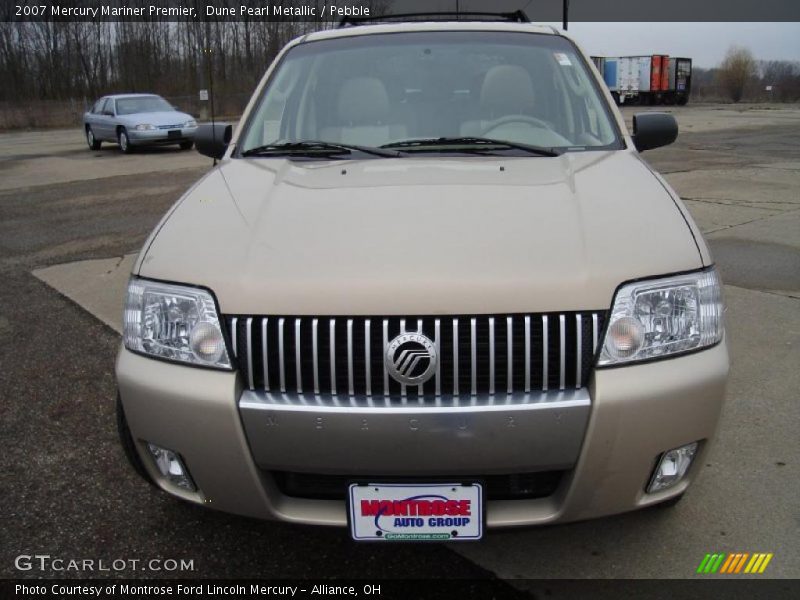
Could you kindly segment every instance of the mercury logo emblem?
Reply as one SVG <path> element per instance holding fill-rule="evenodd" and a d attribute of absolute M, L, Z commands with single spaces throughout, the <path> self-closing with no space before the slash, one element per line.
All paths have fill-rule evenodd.
<path fill-rule="evenodd" d="M 415 386 L 423 384 L 431 378 L 436 370 L 438 358 L 434 342 L 423 334 L 406 332 L 395 337 L 388 345 L 385 357 L 385 362 L 388 372 L 394 379 L 402 384 Z"/>

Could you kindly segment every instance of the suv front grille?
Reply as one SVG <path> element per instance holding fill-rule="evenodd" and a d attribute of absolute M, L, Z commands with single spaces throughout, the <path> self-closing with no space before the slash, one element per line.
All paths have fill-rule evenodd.
<path fill-rule="evenodd" d="M 240 372 L 248 389 L 275 393 L 425 398 L 444 396 L 492 395 L 583 388 L 588 381 L 606 312 L 594 311 L 521 315 L 438 317 L 352 317 L 226 316 L 225 320 Z M 387 371 L 384 361 L 388 343 L 402 332 L 422 332 L 434 342 L 439 359 L 435 374 L 424 385 L 401 385 Z"/>
<path fill-rule="evenodd" d="M 412 477 L 358 476 L 271 471 L 279 491 L 285 495 L 298 498 L 332 500 L 346 500 L 349 486 L 353 482 L 378 484 L 382 483 L 466 483 L 479 482 L 483 484 L 485 499 L 490 500 L 518 500 L 548 497 L 555 492 L 565 471 L 553 471 L 500 475 L 496 474 L 480 476 L 416 476 Z"/>

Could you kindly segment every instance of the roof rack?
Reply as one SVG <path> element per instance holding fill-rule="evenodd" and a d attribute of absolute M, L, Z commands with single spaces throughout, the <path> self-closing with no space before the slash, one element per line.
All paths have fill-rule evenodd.
<path fill-rule="evenodd" d="M 433 20 L 499 21 L 526 23 L 530 22 L 526 14 L 521 10 L 510 12 L 428 12 L 412 13 L 390 14 L 371 17 L 345 16 L 338 22 L 338 28 L 361 25 L 372 22 L 410 20 L 423 17 L 428 18 L 436 18 Z"/>

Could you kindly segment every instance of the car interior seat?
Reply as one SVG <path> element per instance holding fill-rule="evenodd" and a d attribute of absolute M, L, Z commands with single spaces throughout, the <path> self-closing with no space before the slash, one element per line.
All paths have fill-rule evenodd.
<path fill-rule="evenodd" d="M 338 124 L 324 127 L 320 130 L 320 138 L 324 141 L 375 146 L 379 146 L 388 142 L 407 138 L 407 129 L 405 125 L 393 121 L 388 94 L 385 86 L 380 79 L 372 77 L 355 77 L 343 81 L 338 94 L 337 109 Z"/>

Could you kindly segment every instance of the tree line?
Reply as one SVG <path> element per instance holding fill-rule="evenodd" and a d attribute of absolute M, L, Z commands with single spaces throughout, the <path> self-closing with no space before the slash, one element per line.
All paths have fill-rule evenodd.
<path fill-rule="evenodd" d="M 0 22 L 0 128 L 72 124 L 93 100 L 107 93 L 132 92 L 154 92 L 176 101 L 188 112 L 200 112 L 197 90 L 209 87 L 209 71 L 213 76 L 218 111 L 234 115 L 242 109 L 254 87 L 280 49 L 292 38 L 316 30 L 335 26 L 335 22 L 269 21 L 242 18 L 236 21 L 156 21 L 117 22 L 103 21 L 79 22 Z M 757 62 L 746 48 L 732 48 L 718 69 L 694 69 L 693 99 L 793 102 L 800 101 L 800 63 L 785 61 Z M 370 3 L 375 14 L 384 9 L 384 1 L 374 0 Z M 297 0 L 305 5 L 324 6 L 324 0 Z M 218 0 L 217 4 L 234 3 L 238 0 Z M 129 4 L 146 0 L 128 0 Z"/>
<path fill-rule="evenodd" d="M 694 98 L 713 101 L 724 100 L 736 103 L 741 101 L 758 102 L 800 102 L 800 62 L 782 60 L 758 61 L 749 49 L 739 46 L 732 46 L 718 67 L 710 69 L 695 68 L 693 73 L 692 94 Z"/>
<path fill-rule="evenodd" d="M 200 87 L 207 87 L 208 68 L 213 68 L 214 83 L 221 94 L 250 91 L 284 44 L 294 37 L 332 24 L 306 22 L 253 20 L 230 22 L 204 22 L 194 21 L 172 22 L 147 21 L 129 22 L 50 22 L 0 23 L 0 101 L 59 100 L 94 98 L 110 92 L 155 91 L 166 96 L 193 93 Z"/>

